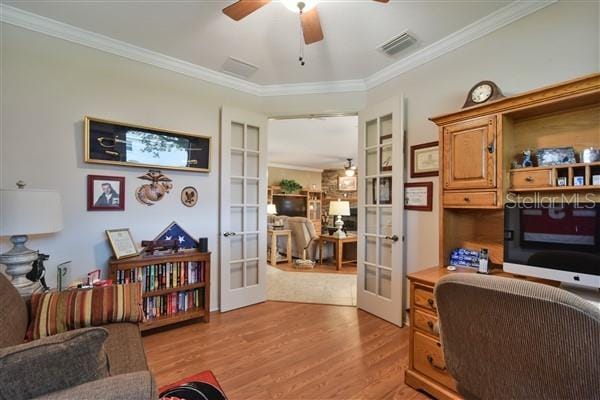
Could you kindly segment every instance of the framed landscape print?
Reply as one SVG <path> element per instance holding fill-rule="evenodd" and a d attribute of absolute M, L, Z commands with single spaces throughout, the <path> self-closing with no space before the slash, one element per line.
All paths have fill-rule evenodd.
<path fill-rule="evenodd" d="M 418 183 L 405 183 L 405 202 L 404 209 L 408 210 L 423 211 L 432 211 L 433 187 L 433 182 L 420 182 Z"/>
<path fill-rule="evenodd" d="M 341 191 L 356 191 L 357 189 L 357 177 L 355 176 L 338 176 L 338 190 Z"/>
<path fill-rule="evenodd" d="M 84 143 L 84 161 L 88 163 L 94 163 L 181 170 L 201 172 L 210 172 L 210 152 L 211 138 L 206 136 L 112 121 L 85 116 L 84 121 L 85 132 Z"/>
<path fill-rule="evenodd" d="M 410 177 L 412 178 L 438 176 L 439 174 L 439 146 L 437 141 L 411 146 L 410 153 L 411 162 L 410 169 Z"/>
<path fill-rule="evenodd" d="M 94 175 L 88 175 L 87 180 L 87 211 L 123 211 L 125 207 L 125 177 Z"/>

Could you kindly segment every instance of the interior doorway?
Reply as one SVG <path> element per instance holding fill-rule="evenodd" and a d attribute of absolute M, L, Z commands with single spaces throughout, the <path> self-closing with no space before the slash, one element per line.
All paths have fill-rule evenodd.
<path fill-rule="evenodd" d="M 359 172 L 356 166 L 358 147 L 358 115 L 323 115 L 270 119 L 268 123 L 267 256 L 267 299 L 271 300 L 354 306 L 357 302 L 357 240 L 358 220 L 357 216 L 358 198 L 357 185 Z M 340 217 L 343 224 L 336 223 Z"/>

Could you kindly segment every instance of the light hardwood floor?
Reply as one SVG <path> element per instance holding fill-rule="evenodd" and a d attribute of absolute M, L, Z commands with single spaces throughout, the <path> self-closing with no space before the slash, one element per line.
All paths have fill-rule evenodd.
<path fill-rule="evenodd" d="M 231 400 L 242 399 L 425 399 L 429 398 L 404 384 L 404 371 L 408 362 L 408 328 L 399 328 L 356 308 L 296 303 L 268 302 L 223 314 L 213 313 L 210 324 L 196 323 L 144 336 L 144 344 L 149 364 L 159 386 L 172 382 L 207 369 L 212 370 Z"/>

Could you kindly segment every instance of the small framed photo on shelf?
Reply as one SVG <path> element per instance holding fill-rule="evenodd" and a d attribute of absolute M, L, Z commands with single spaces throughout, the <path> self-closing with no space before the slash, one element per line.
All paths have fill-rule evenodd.
<path fill-rule="evenodd" d="M 123 211 L 125 207 L 125 177 L 94 175 L 87 175 L 87 211 Z"/>
<path fill-rule="evenodd" d="M 406 210 L 423 211 L 432 211 L 433 187 L 433 182 L 420 182 L 418 183 L 405 183 L 405 200 L 404 207 Z"/>
<path fill-rule="evenodd" d="M 583 176 L 576 176 L 572 179 L 574 180 L 573 183 L 574 186 L 584 186 L 585 184 L 585 177 Z"/>
<path fill-rule="evenodd" d="M 125 228 L 120 229 L 105 230 L 108 239 L 113 251 L 114 255 L 117 260 L 124 258 L 137 256 L 139 252 L 136 247 L 132 237 L 129 229 Z"/>
<path fill-rule="evenodd" d="M 438 176 L 439 174 L 439 145 L 437 141 L 411 146 L 410 151 L 410 177 L 412 178 Z"/>
<path fill-rule="evenodd" d="M 356 191 L 357 189 L 357 177 L 355 176 L 338 176 L 338 190 L 341 191 Z"/>
<path fill-rule="evenodd" d="M 380 171 L 392 171 L 392 135 L 390 134 L 381 137 L 380 142 L 382 146 L 380 149 Z"/>

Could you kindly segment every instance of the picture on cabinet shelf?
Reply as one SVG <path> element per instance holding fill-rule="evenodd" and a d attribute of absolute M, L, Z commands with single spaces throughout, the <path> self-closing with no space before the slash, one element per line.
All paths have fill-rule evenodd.
<path fill-rule="evenodd" d="M 88 175 L 87 180 L 87 188 L 88 192 L 87 207 L 87 211 L 123 211 L 125 203 L 124 197 L 125 187 L 125 178 L 123 177 L 92 175 Z"/>

